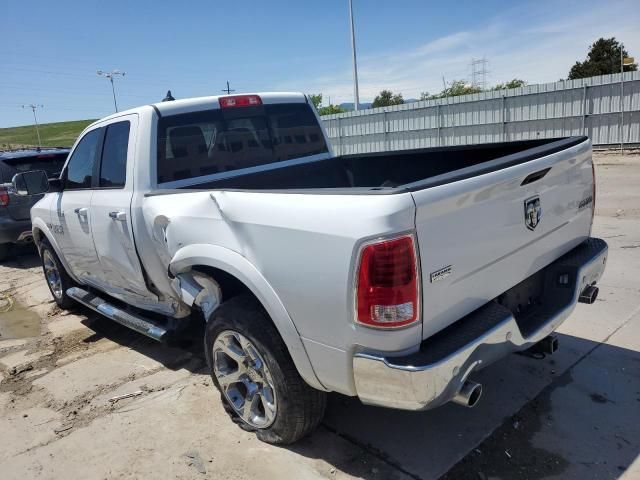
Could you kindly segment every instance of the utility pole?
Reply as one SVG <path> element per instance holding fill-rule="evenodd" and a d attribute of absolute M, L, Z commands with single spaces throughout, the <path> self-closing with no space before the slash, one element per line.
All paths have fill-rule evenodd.
<path fill-rule="evenodd" d="M 97 70 L 97 75 L 109 79 L 111 84 L 115 110 L 115 112 L 118 112 L 114 83 L 114 76 L 120 75 L 124 77 L 126 72 L 122 72 L 118 70 L 113 70 L 110 72 L 105 72 L 101 70 Z"/>
<path fill-rule="evenodd" d="M 358 80 L 357 67 L 356 52 L 356 48 L 354 26 L 353 13 L 352 0 L 349 0 L 350 24 L 351 37 L 352 51 L 353 69 L 354 83 L 354 110 L 357 111 L 359 110 L 359 99 Z"/>
<path fill-rule="evenodd" d="M 224 88 L 223 87 L 222 92 L 226 92 L 228 94 L 232 93 L 230 92 L 235 92 L 235 90 L 230 88 L 230 84 L 228 80 L 226 83 L 226 88 Z"/>
<path fill-rule="evenodd" d="M 39 149 L 40 148 L 42 147 L 41 142 L 41 138 L 39 132 L 39 125 L 37 120 L 36 109 L 39 108 L 43 108 L 43 105 L 34 104 L 30 104 L 28 105 L 22 105 L 22 108 L 28 108 L 32 109 L 33 114 L 34 118 L 34 123 L 37 135 Z"/>

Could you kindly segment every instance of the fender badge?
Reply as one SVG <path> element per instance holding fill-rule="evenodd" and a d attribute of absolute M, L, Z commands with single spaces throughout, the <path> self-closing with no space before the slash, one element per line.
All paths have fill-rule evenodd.
<path fill-rule="evenodd" d="M 450 275 L 452 274 L 452 265 L 449 265 L 433 272 L 430 275 L 430 282 L 433 283 L 444 279 Z"/>

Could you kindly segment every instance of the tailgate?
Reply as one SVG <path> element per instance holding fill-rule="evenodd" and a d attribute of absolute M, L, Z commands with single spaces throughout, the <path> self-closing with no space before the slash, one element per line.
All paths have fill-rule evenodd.
<path fill-rule="evenodd" d="M 557 146 L 521 163 L 513 162 L 518 155 L 528 158 L 527 151 L 493 161 L 511 166 L 487 173 L 413 192 L 416 209 L 416 225 L 423 282 L 423 339 L 430 336 L 519 283 L 586 239 L 590 233 L 593 205 L 593 183 L 590 141 L 586 140 L 578 144 L 558 151 Z"/>

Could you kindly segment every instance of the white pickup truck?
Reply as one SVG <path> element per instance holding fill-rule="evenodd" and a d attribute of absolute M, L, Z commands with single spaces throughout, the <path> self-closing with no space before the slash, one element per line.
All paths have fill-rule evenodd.
<path fill-rule="evenodd" d="M 511 352 L 530 350 L 551 354 L 558 344 L 552 333 L 571 313 L 577 302 L 593 303 L 608 254 L 605 241 L 590 237 L 595 203 L 595 185 L 590 141 L 584 137 L 336 156 L 306 95 L 295 93 L 266 93 L 189 99 L 144 106 L 107 117 L 90 125 L 79 137 L 58 180 L 48 181 L 44 172 L 21 172 L 12 181 L 18 195 L 48 194 L 32 208 L 33 236 L 39 249 L 46 279 L 56 302 L 65 309 L 79 302 L 145 335 L 161 341 L 192 321 L 206 321 L 204 346 L 212 378 L 232 419 L 268 443 L 291 443 L 314 429 L 322 419 L 327 391 L 358 397 L 365 404 L 410 410 L 430 409 L 451 401 L 471 407 L 480 399 L 481 386 L 472 380 L 475 372 Z"/>

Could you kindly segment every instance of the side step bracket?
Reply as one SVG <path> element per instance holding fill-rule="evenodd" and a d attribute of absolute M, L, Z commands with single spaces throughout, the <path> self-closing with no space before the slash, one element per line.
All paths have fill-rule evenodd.
<path fill-rule="evenodd" d="M 77 287 L 72 287 L 67 290 L 67 295 L 82 304 L 114 321 L 124 326 L 158 341 L 163 341 L 170 331 L 159 325 L 154 321 L 131 313 L 118 308 L 92 293 Z"/>

